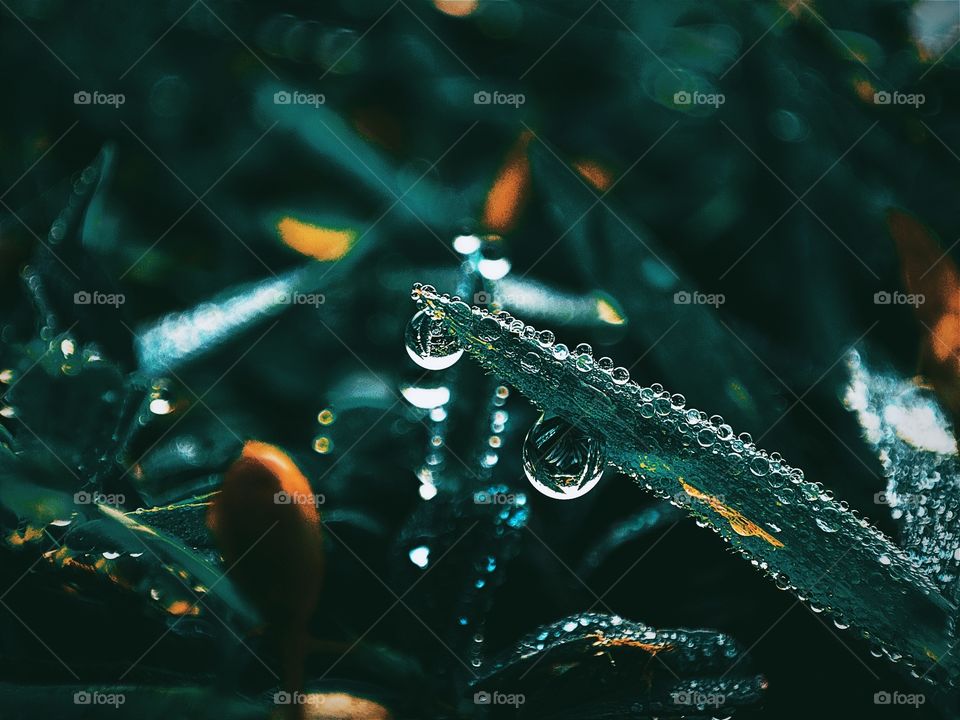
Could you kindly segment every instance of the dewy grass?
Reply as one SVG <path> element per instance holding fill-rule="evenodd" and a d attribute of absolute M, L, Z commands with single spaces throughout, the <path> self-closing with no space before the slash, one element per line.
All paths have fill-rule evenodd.
<path fill-rule="evenodd" d="M 686 407 L 682 396 L 670 394 L 657 384 L 643 386 L 624 378 L 624 370 L 595 362 L 587 346 L 572 352 L 553 342 L 553 333 L 536 330 L 504 312 L 492 314 L 418 284 L 412 293 L 416 303 L 444 321 L 457 336 L 466 354 L 496 376 L 513 385 L 543 411 L 555 414 L 602 442 L 607 461 L 657 495 L 679 505 L 723 537 L 738 552 L 785 590 L 789 589 L 817 613 L 829 614 L 838 628 L 853 627 L 892 659 L 904 662 L 920 677 L 952 684 L 958 672 L 958 660 L 951 652 L 953 606 L 897 545 L 818 483 L 806 479 L 778 455 L 758 449 L 747 434 L 738 435 L 719 417 Z"/>

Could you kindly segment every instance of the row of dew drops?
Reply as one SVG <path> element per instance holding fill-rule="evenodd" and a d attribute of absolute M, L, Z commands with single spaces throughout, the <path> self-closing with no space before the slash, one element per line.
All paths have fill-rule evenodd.
<path fill-rule="evenodd" d="M 455 605 L 455 625 L 451 641 L 453 646 L 465 651 L 470 668 L 479 669 L 485 661 L 485 635 L 486 617 L 493 600 L 492 590 L 504 581 L 504 567 L 518 550 L 519 530 L 526 525 L 530 513 L 525 494 L 495 481 L 494 474 L 506 441 L 510 412 L 507 404 L 510 397 L 510 390 L 493 377 L 490 382 L 480 439 L 472 463 L 461 463 L 473 470 L 473 503 L 484 508 L 478 511 L 490 533 L 473 543 L 471 565 L 475 571 Z M 421 386 L 419 382 L 400 388 L 405 400 L 427 412 L 423 421 L 427 429 L 427 444 L 423 462 L 416 471 L 421 499 L 428 501 L 437 495 L 439 486 L 458 482 L 446 476 L 447 455 L 454 455 L 446 445 L 449 420 L 448 408 L 456 392 L 457 381 L 455 372 L 439 387 Z M 459 275 L 458 290 L 464 294 L 479 282 L 494 296 L 497 292 L 497 282 L 510 271 L 509 260 L 503 256 L 503 243 L 495 236 L 485 239 L 461 234 L 453 243 L 454 250 L 464 256 Z M 410 354 L 416 365 L 429 370 L 443 370 L 451 367 L 462 355 L 457 346 L 445 342 L 454 338 L 440 332 L 440 326 L 430 322 L 431 318 L 421 315 L 413 326 L 407 329 L 408 348 L 425 347 L 427 351 Z M 433 560 L 431 543 L 417 544 L 409 550 L 408 557 L 415 566 L 425 571 Z"/>

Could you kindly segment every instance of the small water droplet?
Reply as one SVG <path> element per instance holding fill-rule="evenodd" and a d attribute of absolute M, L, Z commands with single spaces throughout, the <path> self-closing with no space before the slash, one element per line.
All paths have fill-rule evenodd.
<path fill-rule="evenodd" d="M 629 371 L 623 367 L 615 367 L 611 373 L 611 377 L 614 383 L 621 385 L 625 384 L 629 381 L 630 377 Z"/>
<path fill-rule="evenodd" d="M 525 354 L 521 361 L 521 367 L 526 371 L 530 373 L 538 373 L 541 368 L 542 362 L 541 354 L 532 351 Z"/>
<path fill-rule="evenodd" d="M 478 335 L 479 339 L 485 342 L 492 342 L 501 336 L 503 331 L 498 321 L 492 317 L 488 316 L 481 319 L 478 325 Z"/>

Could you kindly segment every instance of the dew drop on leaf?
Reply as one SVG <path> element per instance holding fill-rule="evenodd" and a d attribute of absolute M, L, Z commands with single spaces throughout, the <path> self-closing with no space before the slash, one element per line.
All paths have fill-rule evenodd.
<path fill-rule="evenodd" d="M 441 370 L 452 366 L 463 355 L 463 350 L 455 336 L 442 322 L 431 317 L 426 310 L 421 310 L 410 320 L 405 333 L 405 346 L 409 355 L 419 366 L 429 370 Z"/>
<path fill-rule="evenodd" d="M 524 356 L 521 362 L 522 368 L 527 372 L 534 374 L 538 373 L 542 364 L 542 357 L 537 353 L 532 351 L 527 353 Z"/>
<path fill-rule="evenodd" d="M 593 488 L 600 481 L 605 463 L 600 443 L 561 418 L 541 416 L 528 433 L 523 445 L 522 454 L 524 470 L 529 480 L 539 492 L 556 499 L 570 499 L 580 497 Z"/>

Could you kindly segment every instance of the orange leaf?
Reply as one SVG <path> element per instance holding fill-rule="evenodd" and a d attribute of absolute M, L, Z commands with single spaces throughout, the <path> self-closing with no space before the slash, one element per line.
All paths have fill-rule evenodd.
<path fill-rule="evenodd" d="M 912 216 L 898 209 L 890 209 L 887 219 L 889 228 L 900 254 L 903 278 L 907 292 L 917 296 L 919 302 L 914 305 L 917 318 L 923 326 L 925 336 L 920 359 L 920 372 L 932 382 L 940 399 L 954 417 L 954 426 L 960 414 L 960 274 L 954 261 L 942 247 L 935 233 Z"/>
<path fill-rule="evenodd" d="M 221 491 L 211 503 L 207 520 L 224 558 L 227 574 L 258 607 L 280 644 L 283 666 L 281 670 L 284 690 L 298 693 L 303 687 L 303 662 L 308 641 L 307 625 L 317 601 L 324 564 L 320 531 L 320 520 L 311 486 L 293 460 L 281 449 L 263 442 L 247 441 L 240 458 L 227 470 Z"/>
<path fill-rule="evenodd" d="M 522 211 L 529 193 L 531 169 L 527 151 L 529 143 L 533 136 L 531 132 L 523 131 L 509 152 L 488 193 L 483 214 L 483 223 L 492 232 L 505 233 L 514 227 Z"/>

